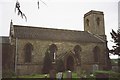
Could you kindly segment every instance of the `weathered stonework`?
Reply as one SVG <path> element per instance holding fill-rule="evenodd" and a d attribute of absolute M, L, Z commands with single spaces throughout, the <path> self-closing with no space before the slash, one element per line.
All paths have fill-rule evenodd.
<path fill-rule="evenodd" d="M 22 27 L 18 25 L 13 25 L 14 33 L 15 33 L 12 38 L 10 35 L 11 39 L 11 45 L 14 46 L 13 51 L 13 52 L 15 56 L 14 60 L 15 64 L 15 71 L 17 75 L 31 74 L 35 74 L 43 72 L 42 71 L 44 60 L 45 54 L 48 49 L 49 49 L 50 45 L 55 44 L 57 48 L 57 51 L 55 51 L 56 57 L 56 61 L 60 59 L 62 60 L 66 71 L 69 65 L 69 57 L 73 59 L 71 59 L 73 62 L 73 66 L 72 66 L 74 71 L 77 71 L 77 67 L 78 68 L 91 72 L 93 71 L 93 65 L 97 64 L 98 66 L 99 64 L 99 69 L 103 69 L 104 65 L 105 67 L 107 63 L 105 62 L 107 61 L 106 54 L 106 48 L 107 50 L 106 43 L 106 39 L 100 36 L 105 36 L 104 23 L 104 14 L 98 11 L 91 11 L 84 15 L 85 22 L 84 20 L 85 30 L 86 31 L 76 31 L 53 29 L 42 28 L 34 27 L 22 26 Z M 29 42 L 32 46 L 33 47 L 31 57 L 31 62 L 25 62 L 25 52 L 26 48 L 25 47 Z M 99 53 L 98 62 L 95 62 L 94 59 L 94 53 L 93 51 L 96 46 L 99 48 Z M 74 55 L 76 54 L 74 50 L 74 49 L 76 45 L 79 45 L 81 49 L 78 58 Z M 99 27 L 95 19 L 98 17 L 99 17 L 101 21 L 100 20 Z M 86 22 L 86 19 L 89 19 L 89 27 L 88 24 Z M 96 55 L 98 54 L 96 51 Z M 79 59 L 80 57 L 80 61 Z"/>
<path fill-rule="evenodd" d="M 57 54 L 58 57 L 61 54 L 65 54 L 63 53 L 71 51 L 74 52 L 73 50 L 76 45 L 80 45 L 80 46 L 82 50 L 80 53 L 81 57 L 81 66 L 82 64 L 81 68 L 85 69 L 84 68 L 92 69 L 92 65 L 94 64 L 93 51 L 94 47 L 97 46 L 100 48 L 100 54 L 99 58 L 100 62 L 99 64 L 102 66 L 103 65 L 105 65 L 105 51 L 104 53 L 105 49 L 105 44 L 103 43 L 85 43 L 69 42 L 63 42 L 49 41 L 45 41 L 30 39 L 32 40 L 22 39 L 17 39 L 17 55 L 18 53 L 17 58 L 17 70 L 18 74 L 29 74 L 40 73 L 43 66 L 41 65 L 43 65 L 43 61 L 45 54 L 46 50 L 48 49 L 51 44 L 55 44 L 57 46 L 58 50 L 56 54 Z M 24 50 L 25 44 L 29 43 L 28 42 L 32 44 L 34 49 L 33 48 L 32 57 L 32 62 L 30 63 L 25 63 L 24 60 L 24 54 L 25 54 Z M 65 62 L 65 59 L 64 60 Z"/>

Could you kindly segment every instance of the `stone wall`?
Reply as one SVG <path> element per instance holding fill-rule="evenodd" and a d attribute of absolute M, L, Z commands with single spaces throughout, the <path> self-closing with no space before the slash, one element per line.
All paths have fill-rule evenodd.
<path fill-rule="evenodd" d="M 1 44 L 0 42 L 0 45 L 2 45 L 1 49 L 2 47 L 2 78 L 8 78 L 14 75 L 14 55 L 11 50 L 12 46 L 11 47 L 9 43 L 3 43 Z"/>
<path fill-rule="evenodd" d="M 73 51 L 73 50 L 76 45 L 80 45 L 81 49 L 82 49 L 81 54 L 81 64 L 82 66 L 80 67 L 86 70 L 88 69 L 88 70 L 92 68 L 91 66 L 94 64 L 93 52 L 93 48 L 96 46 L 98 46 L 100 49 L 100 64 L 103 65 L 105 64 L 105 52 L 104 52 L 106 48 L 105 49 L 105 44 L 103 43 L 81 43 L 73 42 L 63 41 L 65 42 L 61 41 L 46 41 L 30 39 L 29 40 L 27 39 L 18 39 L 17 42 L 17 69 L 18 74 L 25 74 L 40 73 L 41 71 L 42 66 L 44 57 L 45 55 L 46 50 L 48 49 L 51 44 L 55 44 L 57 46 L 58 50 L 56 54 L 57 54 L 58 57 L 59 55 L 64 53 L 68 51 Z M 32 58 L 32 62 L 28 64 L 26 63 L 24 63 L 24 48 L 25 44 L 29 43 L 28 42 L 32 44 L 33 46 Z"/>
<path fill-rule="evenodd" d="M 21 64 L 17 65 L 17 75 L 28 75 L 31 74 L 29 75 L 35 74 L 39 74 L 41 71 L 42 66 L 40 64 L 36 64 L 30 63 L 28 64 Z"/>

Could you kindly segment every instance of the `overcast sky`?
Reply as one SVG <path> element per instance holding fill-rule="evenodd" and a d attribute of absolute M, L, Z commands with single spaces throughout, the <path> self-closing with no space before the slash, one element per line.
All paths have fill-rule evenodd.
<path fill-rule="evenodd" d="M 103 11 L 104 12 L 105 26 L 105 32 L 107 36 L 108 44 L 108 46 L 111 50 L 113 43 L 109 40 L 112 40 L 111 37 L 110 33 L 113 28 L 116 32 L 118 28 L 118 1 L 120 0 L 41 0 L 44 1 L 47 5 L 47 6 L 40 2 L 40 9 L 38 9 L 37 5 L 37 1 L 39 0 L 18 0 L 20 3 L 20 7 L 22 11 L 27 17 L 27 22 L 15 13 L 14 7 L 15 9 L 15 4 L 17 0 L 1 0 L 0 3 L 0 36 L 9 36 L 10 22 L 12 18 L 13 24 L 19 25 L 23 25 L 39 27 L 46 27 L 51 28 L 66 29 L 75 30 L 79 30 L 83 31 L 84 30 L 84 26 L 83 21 L 84 14 L 91 10 Z M 114 57 L 113 55 L 112 57 Z"/>

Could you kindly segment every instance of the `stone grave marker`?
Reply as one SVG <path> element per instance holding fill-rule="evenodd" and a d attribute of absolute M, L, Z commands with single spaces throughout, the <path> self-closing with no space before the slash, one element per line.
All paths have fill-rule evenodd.
<path fill-rule="evenodd" d="M 72 80 L 72 73 L 69 69 L 66 73 L 66 78 L 70 80 Z"/>

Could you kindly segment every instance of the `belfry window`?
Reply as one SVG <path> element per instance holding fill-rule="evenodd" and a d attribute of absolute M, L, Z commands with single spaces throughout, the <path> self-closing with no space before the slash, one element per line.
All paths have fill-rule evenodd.
<path fill-rule="evenodd" d="M 87 26 L 89 26 L 89 20 L 87 18 L 86 21 Z"/>
<path fill-rule="evenodd" d="M 31 43 L 27 43 L 24 48 L 25 54 L 25 60 L 24 58 L 25 62 L 26 63 L 30 63 L 32 58 L 32 55 L 33 47 Z"/>
<path fill-rule="evenodd" d="M 93 50 L 94 62 L 99 62 L 99 61 L 100 53 L 99 55 L 100 51 L 100 50 L 98 46 L 95 46 Z"/>
<path fill-rule="evenodd" d="M 99 16 L 96 20 L 98 27 L 100 24 L 100 19 Z"/>

